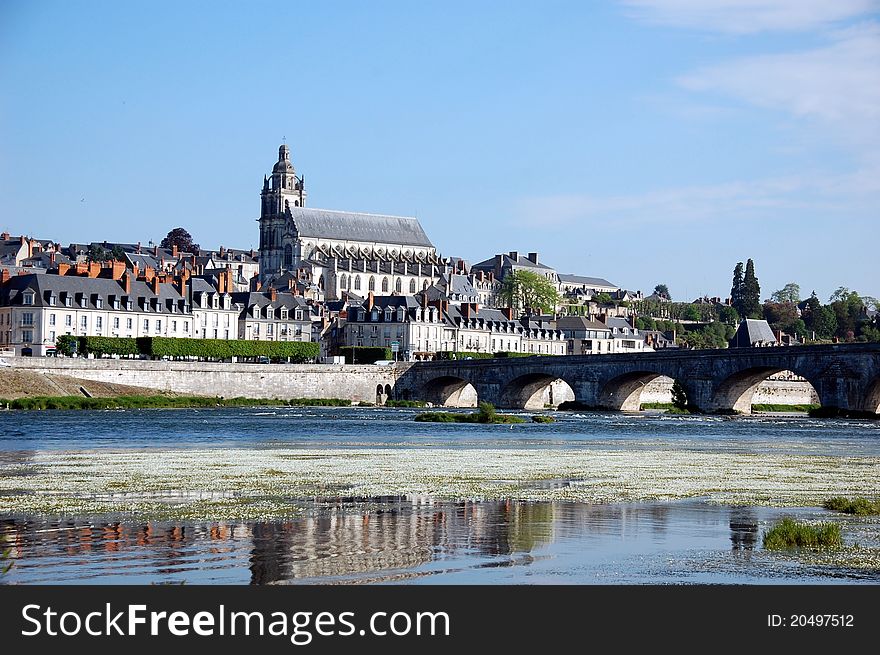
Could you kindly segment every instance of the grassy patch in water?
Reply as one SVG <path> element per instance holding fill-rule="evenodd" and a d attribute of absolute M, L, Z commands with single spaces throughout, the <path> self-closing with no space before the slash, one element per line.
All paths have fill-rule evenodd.
<path fill-rule="evenodd" d="M 533 415 L 531 418 L 532 422 L 546 424 L 555 422 L 555 418 L 551 416 L 541 415 Z"/>
<path fill-rule="evenodd" d="M 289 401 L 290 406 L 351 406 L 352 401 L 347 399 L 333 398 L 294 398 Z"/>
<path fill-rule="evenodd" d="M 798 522 L 790 518 L 784 518 L 765 533 L 763 537 L 763 545 L 766 550 L 821 549 L 840 548 L 843 544 L 840 527 L 837 523 L 821 523 L 816 525 Z"/>
<path fill-rule="evenodd" d="M 432 412 L 423 412 L 416 415 L 414 420 L 420 422 L 469 423 L 496 424 L 508 424 L 527 423 L 526 419 L 517 416 L 497 414 L 495 408 L 492 404 L 483 402 L 479 406 L 479 411 L 472 413 Z"/>
<path fill-rule="evenodd" d="M 818 404 L 753 404 L 751 408 L 753 412 L 800 412 L 807 413 L 820 407 Z"/>
<path fill-rule="evenodd" d="M 826 500 L 823 506 L 827 509 L 843 513 L 861 516 L 875 515 L 880 513 L 880 500 L 872 500 L 862 497 L 858 497 L 851 499 L 842 496 L 838 496 Z"/>

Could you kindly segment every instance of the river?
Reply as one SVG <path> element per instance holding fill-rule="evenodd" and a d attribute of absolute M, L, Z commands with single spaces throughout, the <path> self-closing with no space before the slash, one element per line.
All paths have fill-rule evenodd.
<path fill-rule="evenodd" d="M 880 583 L 880 520 L 834 513 L 821 508 L 823 499 L 836 495 L 876 497 L 880 489 L 880 425 L 877 421 L 808 419 L 804 417 L 731 417 L 553 413 L 556 423 L 512 425 L 428 424 L 413 422 L 415 410 L 376 408 L 232 408 L 204 410 L 47 411 L 0 413 L 0 535 L 5 536 L 13 564 L 2 583 L 312 583 L 649 584 Z M 846 546 L 841 553 L 782 553 L 763 550 L 761 534 L 782 517 L 840 522 Z"/>

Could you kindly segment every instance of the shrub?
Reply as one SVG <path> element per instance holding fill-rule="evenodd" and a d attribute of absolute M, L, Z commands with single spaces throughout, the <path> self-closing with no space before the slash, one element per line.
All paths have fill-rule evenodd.
<path fill-rule="evenodd" d="M 862 497 L 858 497 L 851 500 L 845 497 L 838 496 L 829 499 L 824 502 L 824 508 L 848 514 L 863 516 L 880 514 L 880 500 L 875 501 Z"/>
<path fill-rule="evenodd" d="M 137 343 L 139 352 L 154 357 L 193 357 L 215 359 L 224 359 L 234 357 L 268 357 L 274 360 L 290 359 L 294 364 L 316 359 L 320 351 L 319 344 L 312 342 L 291 342 L 177 338 L 159 337 L 139 337 Z"/>
<path fill-rule="evenodd" d="M 81 336 L 78 340 L 79 354 L 111 355 L 135 355 L 139 354 L 137 342 L 135 338 L 92 336 Z"/>
<path fill-rule="evenodd" d="M 293 406 L 351 406 L 351 400 L 335 398 L 294 398 L 289 401 L 289 404 Z"/>
<path fill-rule="evenodd" d="M 385 402 L 385 407 L 426 407 L 426 401 L 409 400 L 389 400 Z"/>
<path fill-rule="evenodd" d="M 815 525 L 797 522 L 790 518 L 784 518 L 763 535 L 763 548 L 770 550 L 782 550 L 802 548 L 814 549 L 827 548 L 838 548 L 842 546 L 842 540 L 840 526 L 836 523 L 822 523 Z"/>
<path fill-rule="evenodd" d="M 533 415 L 531 418 L 532 421 L 536 423 L 541 423 L 546 424 L 555 422 L 555 418 L 550 416 L 542 415 Z"/>
<path fill-rule="evenodd" d="M 477 422 L 484 423 L 491 423 L 495 422 L 496 416 L 496 409 L 491 403 L 485 402 L 480 402 L 477 414 Z"/>
<path fill-rule="evenodd" d="M 77 337 L 72 335 L 62 335 L 56 338 L 56 352 L 63 355 L 70 356 L 77 350 Z"/>

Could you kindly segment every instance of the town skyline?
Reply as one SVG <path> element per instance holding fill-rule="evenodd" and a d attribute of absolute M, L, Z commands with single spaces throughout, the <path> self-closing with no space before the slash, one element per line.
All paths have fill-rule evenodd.
<path fill-rule="evenodd" d="M 877 169 L 878 60 L 876 3 L 798 3 L 779 15 L 768 11 L 744 24 L 735 2 L 715 11 L 698 12 L 688 3 L 631 1 L 582 8 L 564 3 L 551 13 L 517 4 L 502 15 L 486 6 L 459 7 L 452 25 L 440 7 L 410 8 L 387 2 L 373 12 L 348 4 L 324 8 L 218 8 L 207 15 L 196 6 L 151 12 L 108 5 L 7 5 L 2 12 L 5 33 L 0 81 L 19 92 L 3 99 L 0 228 L 14 234 L 71 242 L 160 240 L 172 228 L 183 225 L 203 247 L 258 248 L 259 183 L 279 142 L 289 143 L 294 163 L 309 185 L 311 207 L 417 217 L 440 253 L 477 262 L 499 253 L 536 251 L 560 272 L 607 278 L 623 288 L 649 291 L 665 282 L 676 300 L 728 294 L 734 264 L 752 258 L 765 298 L 791 281 L 825 300 L 841 285 L 870 296 L 880 296 L 871 268 L 878 196 Z M 625 45 L 634 39 L 645 46 L 637 56 Z"/>

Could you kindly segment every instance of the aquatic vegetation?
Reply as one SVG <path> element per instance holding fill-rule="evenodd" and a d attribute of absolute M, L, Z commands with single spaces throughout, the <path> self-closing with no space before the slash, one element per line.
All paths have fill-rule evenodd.
<path fill-rule="evenodd" d="M 840 525 L 836 523 L 828 523 L 810 524 L 796 521 L 790 518 L 784 518 L 763 535 L 763 545 L 765 549 L 771 550 L 839 548 L 844 544 L 841 535 Z"/>
<path fill-rule="evenodd" d="M 516 416 L 511 415 L 497 414 L 494 405 L 484 402 L 479 404 L 479 411 L 472 413 L 432 412 L 424 412 L 415 416 L 414 420 L 419 422 L 470 423 L 495 424 L 512 424 L 527 423 L 526 419 Z"/>
<path fill-rule="evenodd" d="M 384 406 L 389 407 L 402 407 L 407 408 L 420 407 L 424 407 L 428 404 L 424 401 L 412 400 L 394 400 L 392 399 L 385 402 Z"/>
<path fill-rule="evenodd" d="M 10 400 L 0 399 L 0 407 L 5 407 L 11 410 L 96 410 L 119 409 L 168 408 L 235 407 L 284 405 L 285 401 L 274 399 L 233 398 L 190 396 L 129 396 L 107 397 L 61 396 L 56 397 L 42 396 L 35 396 Z"/>
<path fill-rule="evenodd" d="M 532 422 L 545 424 L 554 423 L 556 419 L 554 417 L 545 415 L 533 415 L 531 418 Z"/>
<path fill-rule="evenodd" d="M 332 398 L 295 398 L 288 401 L 288 404 L 292 406 L 351 406 L 352 401 L 348 399 Z"/>
<path fill-rule="evenodd" d="M 795 404 L 791 405 L 783 404 L 753 404 L 751 408 L 753 412 L 799 412 L 807 413 L 820 407 L 818 404 Z"/>
<path fill-rule="evenodd" d="M 836 496 L 825 501 L 823 507 L 827 509 L 853 515 L 863 516 L 880 514 L 880 500 L 873 500 L 863 497 L 858 497 L 851 499 L 841 496 Z"/>

